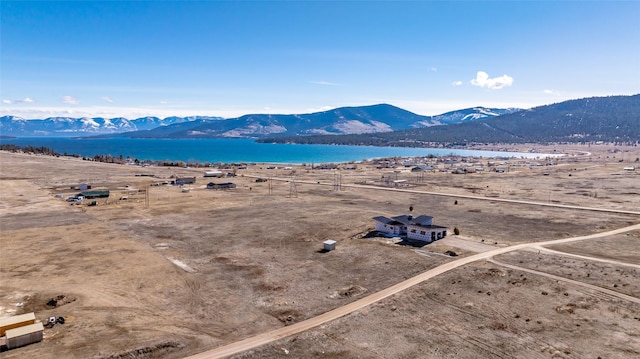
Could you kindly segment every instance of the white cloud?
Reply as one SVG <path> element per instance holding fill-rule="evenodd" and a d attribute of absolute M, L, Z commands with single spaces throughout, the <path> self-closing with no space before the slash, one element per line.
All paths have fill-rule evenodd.
<path fill-rule="evenodd" d="M 25 103 L 30 104 L 35 103 L 35 100 L 31 98 L 27 97 L 26 98 L 14 100 L 6 100 L 10 103 Z"/>
<path fill-rule="evenodd" d="M 460 86 L 464 83 L 461 81 L 456 81 L 451 84 L 454 86 Z"/>
<path fill-rule="evenodd" d="M 513 83 L 513 78 L 505 74 L 505 75 L 498 77 L 493 78 L 489 78 L 489 76 L 486 72 L 482 71 L 478 71 L 476 78 L 471 80 L 471 84 L 475 86 L 484 87 L 491 89 L 500 89 L 504 87 L 511 86 Z"/>
<path fill-rule="evenodd" d="M 62 98 L 62 102 L 66 104 L 74 105 L 79 104 L 79 102 L 75 97 L 71 96 L 63 96 Z"/>
<path fill-rule="evenodd" d="M 10 100 L 12 99 L 6 99 L 2 100 L 2 103 L 5 104 L 20 104 L 18 103 L 32 104 L 36 102 L 34 99 L 27 97 L 26 98 L 20 99 Z"/>
<path fill-rule="evenodd" d="M 113 103 L 114 102 L 111 98 L 106 96 L 103 96 L 99 98 L 105 102 L 109 103 Z"/>
<path fill-rule="evenodd" d="M 334 83 L 326 81 L 310 81 L 311 84 L 313 84 L 327 86 L 340 86 L 340 84 L 336 83 Z"/>
<path fill-rule="evenodd" d="M 433 67 L 429 70 L 432 72 L 437 72 L 438 71 L 436 67 Z"/>
<path fill-rule="evenodd" d="M 545 93 L 543 94 L 558 96 L 562 96 L 565 94 L 561 91 L 560 91 L 552 89 L 546 89 L 542 91 Z M 587 96 L 589 95 L 585 96 L 583 97 L 589 97 Z"/>

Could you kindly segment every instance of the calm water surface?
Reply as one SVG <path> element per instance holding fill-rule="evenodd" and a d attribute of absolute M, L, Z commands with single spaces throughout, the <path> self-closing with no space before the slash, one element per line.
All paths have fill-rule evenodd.
<path fill-rule="evenodd" d="M 59 153 L 74 154 L 90 157 L 98 154 L 136 158 L 142 160 L 161 160 L 235 163 L 244 162 L 301 164 L 306 163 L 347 162 L 386 157 L 415 157 L 432 155 L 441 156 L 453 154 L 461 156 L 492 157 L 522 157 L 527 158 L 544 157 L 544 154 L 446 149 L 386 147 L 282 144 L 271 144 L 257 143 L 250 139 L 132 139 L 128 138 L 86 139 L 56 138 L 35 138 L 0 139 L 0 143 L 24 146 L 46 146 Z"/>

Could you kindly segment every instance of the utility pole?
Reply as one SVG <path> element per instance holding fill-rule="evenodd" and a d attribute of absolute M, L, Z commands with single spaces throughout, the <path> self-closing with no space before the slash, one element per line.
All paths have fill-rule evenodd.
<path fill-rule="evenodd" d="M 334 178 L 333 185 L 334 191 L 341 191 L 342 181 L 342 174 L 340 173 L 334 173 Z"/>
<path fill-rule="evenodd" d="M 295 180 L 295 176 L 292 176 L 292 180 L 290 181 L 290 185 L 289 198 L 297 197 L 297 188 Z"/>

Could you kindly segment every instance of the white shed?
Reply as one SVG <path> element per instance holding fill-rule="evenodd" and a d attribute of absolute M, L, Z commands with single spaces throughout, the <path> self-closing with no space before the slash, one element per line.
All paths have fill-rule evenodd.
<path fill-rule="evenodd" d="M 6 330 L 6 345 L 7 349 L 11 349 L 34 343 L 42 341 L 44 328 L 41 322 L 36 323 L 12 329 Z"/>
<path fill-rule="evenodd" d="M 4 318 L 0 318 L 0 336 L 4 336 L 6 331 L 12 329 L 28 325 L 34 324 L 36 321 L 35 313 L 31 312 L 32 313 L 28 313 L 9 317 Z"/>
<path fill-rule="evenodd" d="M 221 171 L 217 170 L 213 170 L 211 171 L 207 171 L 204 173 L 204 177 L 215 177 L 220 178 L 225 177 L 225 174 Z"/>
<path fill-rule="evenodd" d="M 325 240 L 323 243 L 325 252 L 326 251 L 330 251 L 335 249 L 336 247 L 336 243 L 338 243 L 334 240 Z"/>

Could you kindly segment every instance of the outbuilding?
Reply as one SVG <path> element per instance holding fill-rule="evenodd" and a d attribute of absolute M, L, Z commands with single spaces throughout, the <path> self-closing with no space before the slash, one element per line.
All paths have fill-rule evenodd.
<path fill-rule="evenodd" d="M 42 322 L 32 324 L 12 329 L 6 331 L 6 345 L 7 349 L 11 349 L 42 341 L 44 328 Z"/>
<path fill-rule="evenodd" d="M 111 195 L 109 190 L 95 190 L 93 191 L 86 191 L 79 193 L 76 197 L 82 196 L 83 197 L 87 199 L 103 198 L 107 198 Z"/>
<path fill-rule="evenodd" d="M 225 177 L 225 175 L 222 171 L 216 170 L 212 170 L 214 171 L 207 171 L 204 173 L 204 177 L 215 177 L 220 178 Z"/>
<path fill-rule="evenodd" d="M 196 178 L 194 177 L 182 177 L 180 178 L 176 178 L 176 180 L 171 184 L 174 184 L 180 186 L 187 184 L 195 184 L 196 182 Z"/>
<path fill-rule="evenodd" d="M 332 240 L 328 239 L 323 242 L 324 250 L 327 251 L 331 251 L 335 249 L 336 247 L 336 243 L 338 243 L 334 240 Z"/>
<path fill-rule="evenodd" d="M 33 312 L 9 317 L 4 318 L 0 318 L 0 336 L 4 336 L 6 331 L 12 329 L 32 324 L 34 324 L 36 319 L 35 314 Z"/>
<path fill-rule="evenodd" d="M 211 182 L 207 184 L 207 189 L 222 190 L 224 190 L 236 188 L 236 186 L 235 184 L 231 182 L 221 183 L 216 184 L 216 183 Z"/>

